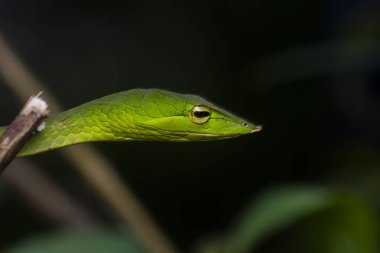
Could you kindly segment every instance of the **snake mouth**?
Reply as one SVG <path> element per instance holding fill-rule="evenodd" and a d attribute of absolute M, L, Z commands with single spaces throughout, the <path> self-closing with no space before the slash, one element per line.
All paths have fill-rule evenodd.
<path fill-rule="evenodd" d="M 217 134 L 203 133 L 190 132 L 186 133 L 183 133 L 182 138 L 180 136 L 180 141 L 183 137 L 183 141 L 201 141 L 218 140 L 234 138 L 240 136 L 240 134 Z"/>
<path fill-rule="evenodd" d="M 204 133 L 196 132 L 182 131 L 172 132 L 166 131 L 161 129 L 159 132 L 161 136 L 166 136 L 165 140 L 176 141 L 180 142 L 193 141 L 202 141 L 219 140 L 232 138 L 240 136 L 242 134 L 224 134 Z"/>
<path fill-rule="evenodd" d="M 263 128 L 263 126 L 262 125 L 258 125 L 254 127 L 256 128 L 252 130 L 251 133 L 253 133 L 261 131 Z"/>

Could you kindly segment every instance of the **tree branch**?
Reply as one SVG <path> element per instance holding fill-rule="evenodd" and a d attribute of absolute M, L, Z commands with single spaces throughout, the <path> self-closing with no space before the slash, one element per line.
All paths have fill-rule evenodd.
<path fill-rule="evenodd" d="M 39 97 L 40 93 L 36 96 L 34 96 L 29 99 L 23 108 L 13 121 L 7 128 L 3 134 L 0 138 L 0 173 L 2 173 L 9 163 L 15 158 L 17 154 L 29 138 L 33 135 L 36 130 L 38 131 L 43 129 L 37 129 L 41 124 L 42 120 L 48 115 L 48 111 L 46 102 Z"/>

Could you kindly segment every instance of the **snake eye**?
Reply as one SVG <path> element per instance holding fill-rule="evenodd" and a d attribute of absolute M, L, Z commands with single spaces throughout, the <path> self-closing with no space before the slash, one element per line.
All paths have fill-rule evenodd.
<path fill-rule="evenodd" d="M 211 113 L 211 109 L 207 106 L 201 105 L 197 105 L 199 106 L 194 106 L 189 115 L 190 120 L 194 123 L 197 124 L 203 124 L 207 122 L 210 118 Z"/>

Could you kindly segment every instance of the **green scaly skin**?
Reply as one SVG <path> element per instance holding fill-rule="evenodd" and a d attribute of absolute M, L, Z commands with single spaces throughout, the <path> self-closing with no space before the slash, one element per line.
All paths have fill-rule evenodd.
<path fill-rule="evenodd" d="M 52 116 L 46 119 L 44 129 L 33 136 L 19 152 L 18 156 L 27 156 L 79 143 L 101 141 L 201 141 L 231 138 L 259 131 L 261 127 L 247 122 L 210 103 L 199 96 L 181 94 L 173 92 L 155 89 L 135 89 L 117 93 L 91 101 L 82 105 Z M 212 110 L 209 119 L 205 124 L 195 124 L 190 118 L 191 109 L 198 105 L 206 105 Z M 0 131 L 0 135 L 5 131 L 4 126 Z"/>

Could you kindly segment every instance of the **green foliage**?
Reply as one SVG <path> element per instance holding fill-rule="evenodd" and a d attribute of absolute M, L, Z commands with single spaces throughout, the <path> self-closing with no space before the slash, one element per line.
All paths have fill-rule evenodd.
<path fill-rule="evenodd" d="M 11 249 L 4 252 L 9 253 L 83 253 L 87 252 L 96 253 L 142 253 L 142 252 L 128 235 L 124 233 L 110 232 L 92 232 L 90 233 L 67 233 L 37 237 L 23 242 Z"/>
<path fill-rule="evenodd" d="M 227 247 L 229 252 L 241 253 L 246 252 L 257 245 L 259 241 L 269 234 L 293 223 L 301 218 L 321 210 L 331 204 L 331 198 L 328 191 L 320 188 L 308 187 L 286 187 L 271 191 L 265 194 L 258 199 L 249 204 L 236 226 L 232 231 L 230 240 Z"/>
<path fill-rule="evenodd" d="M 361 199 L 354 196 L 339 194 L 334 197 L 333 206 L 321 212 L 309 219 L 305 227 L 304 234 L 308 234 L 308 239 L 305 240 L 309 248 L 309 252 L 342 253 L 373 253 L 378 252 L 378 237 L 379 239 L 378 223 L 374 211 L 365 203 Z"/>
<path fill-rule="evenodd" d="M 211 242 L 201 251 L 208 253 L 240 253 L 255 252 L 262 241 L 275 233 L 288 228 L 292 225 L 297 230 L 299 235 L 295 244 L 300 252 L 331 253 L 377 253 L 377 239 L 379 235 L 377 229 L 377 222 L 371 208 L 358 198 L 345 193 L 309 186 L 292 186 L 271 190 L 249 204 L 223 242 L 221 240 Z"/>

